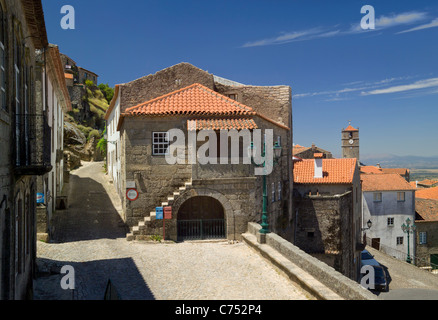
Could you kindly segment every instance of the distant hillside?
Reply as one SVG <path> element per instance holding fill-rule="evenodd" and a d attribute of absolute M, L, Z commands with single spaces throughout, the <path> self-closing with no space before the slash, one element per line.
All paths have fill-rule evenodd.
<path fill-rule="evenodd" d="M 361 163 L 368 165 L 376 165 L 378 162 L 382 167 L 389 168 L 397 168 L 422 169 L 438 169 L 438 157 L 405 156 L 398 156 L 390 154 L 382 154 L 378 155 L 361 155 L 360 158 Z"/>

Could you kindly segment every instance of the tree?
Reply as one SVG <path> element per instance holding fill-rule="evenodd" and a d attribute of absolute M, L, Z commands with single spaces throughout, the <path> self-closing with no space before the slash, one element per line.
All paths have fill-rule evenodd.
<path fill-rule="evenodd" d="M 104 84 L 102 83 L 98 85 L 98 87 L 104 95 L 109 104 L 110 103 L 114 95 L 114 89 L 112 88 L 107 84 Z"/>

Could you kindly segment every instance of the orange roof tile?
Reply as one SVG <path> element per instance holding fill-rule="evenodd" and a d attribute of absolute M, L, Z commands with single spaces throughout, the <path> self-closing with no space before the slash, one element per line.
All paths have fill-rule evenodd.
<path fill-rule="evenodd" d="M 417 189 L 417 182 L 416 181 L 412 181 L 408 183 L 414 188 Z"/>
<path fill-rule="evenodd" d="M 386 191 L 407 190 L 415 190 L 405 179 L 398 174 L 361 174 L 362 186 L 362 191 Z"/>
<path fill-rule="evenodd" d="M 251 108 L 216 92 L 198 83 L 189 86 L 126 109 L 125 114 L 129 115 L 203 115 L 254 115 L 255 111 Z"/>
<path fill-rule="evenodd" d="M 368 174 L 383 174 L 382 169 L 374 166 L 361 166 L 360 169 L 361 173 Z"/>
<path fill-rule="evenodd" d="M 348 127 L 343 130 L 346 131 L 357 131 L 359 130 L 355 128 L 350 125 Z"/>
<path fill-rule="evenodd" d="M 425 222 L 430 221 L 438 221 L 438 200 L 426 199 L 416 199 L 415 204 L 415 209 L 416 213 L 424 220 L 416 220 L 415 223 L 423 221 Z"/>
<path fill-rule="evenodd" d="M 430 186 L 432 186 L 436 184 L 438 184 L 438 180 L 436 180 L 424 179 L 426 180 L 418 181 L 418 184 Z"/>
<path fill-rule="evenodd" d="M 420 189 L 416 191 L 416 198 L 429 199 L 433 199 L 438 200 L 438 187 L 432 187 L 434 188 L 430 188 Z"/>
<path fill-rule="evenodd" d="M 347 184 L 352 183 L 357 162 L 356 158 L 345 158 L 341 159 L 322 159 L 323 178 L 314 178 L 314 166 L 315 160 L 311 159 L 305 159 L 294 162 L 294 183 L 301 184 Z"/>
<path fill-rule="evenodd" d="M 247 129 L 257 129 L 258 127 L 254 120 L 250 118 L 245 119 L 245 118 L 238 119 L 203 119 L 187 120 L 187 127 L 189 131 L 206 129 L 213 130 L 229 130 L 234 129 L 238 130 Z"/>
<path fill-rule="evenodd" d="M 405 168 L 381 168 L 381 170 L 385 173 L 396 173 L 402 175 L 406 175 L 404 174 L 409 173 L 409 169 Z"/>

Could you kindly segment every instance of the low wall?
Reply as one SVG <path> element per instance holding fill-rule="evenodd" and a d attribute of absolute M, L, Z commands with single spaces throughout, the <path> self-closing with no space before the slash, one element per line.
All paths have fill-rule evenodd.
<path fill-rule="evenodd" d="M 353 300 L 377 300 L 378 298 L 372 293 L 359 284 L 338 272 L 333 268 L 306 253 L 291 243 L 274 233 L 266 234 L 266 245 L 274 249 L 287 259 L 309 274 L 344 299 Z M 248 225 L 248 233 L 254 235 L 259 239 L 261 225 L 251 222 Z"/>

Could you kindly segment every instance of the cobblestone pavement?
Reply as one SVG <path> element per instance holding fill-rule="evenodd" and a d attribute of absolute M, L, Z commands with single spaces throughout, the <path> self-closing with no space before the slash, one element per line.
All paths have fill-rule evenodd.
<path fill-rule="evenodd" d="M 230 243 L 226 241 L 208 242 L 157 243 L 142 241 L 125 241 L 125 230 L 117 212 L 120 208 L 112 188 L 102 170 L 102 163 L 83 163 L 85 165 L 71 174 L 69 186 L 69 209 L 58 212 L 54 240 L 50 243 L 37 242 L 37 254 L 38 276 L 34 283 L 35 299 L 65 300 L 66 299 L 99 300 L 103 298 L 108 279 L 110 279 L 121 299 L 194 300 L 308 300 L 306 294 L 244 243 Z M 74 266 L 75 276 L 75 290 L 63 290 L 60 285 L 61 278 L 66 275 L 59 272 L 64 264 Z"/>

